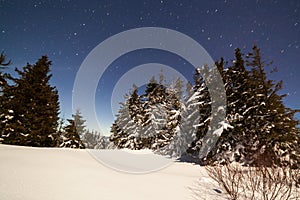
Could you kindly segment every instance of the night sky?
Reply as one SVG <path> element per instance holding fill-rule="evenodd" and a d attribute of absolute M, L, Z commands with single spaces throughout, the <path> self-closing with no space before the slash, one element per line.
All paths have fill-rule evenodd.
<path fill-rule="evenodd" d="M 234 50 L 237 46 L 245 53 L 249 52 L 253 44 L 257 44 L 261 49 L 264 59 L 268 61 L 274 61 L 272 67 L 277 67 L 279 72 L 268 77 L 277 80 L 284 80 L 283 92 L 289 94 L 285 99 L 286 106 L 300 109 L 300 92 L 299 88 L 300 66 L 300 1 L 294 0 L 271 1 L 267 0 L 245 1 L 236 0 L 210 1 L 178 1 L 174 0 L 124 1 L 119 0 L 111 1 L 46 1 L 0 0 L 0 50 L 5 52 L 8 58 L 12 60 L 12 67 L 6 72 L 12 72 L 15 67 L 21 68 L 28 62 L 34 64 L 41 55 L 48 55 L 53 64 L 52 69 L 53 76 L 51 83 L 56 86 L 59 91 L 62 117 L 69 118 L 72 112 L 72 90 L 77 71 L 83 61 L 93 48 L 106 39 L 120 32 L 134 28 L 147 27 L 160 27 L 172 29 L 188 35 L 204 47 L 214 60 L 224 57 L 228 61 L 233 60 Z M 170 53 L 157 50 L 142 50 L 129 53 L 115 60 L 105 72 L 98 84 L 96 99 L 96 111 L 103 121 L 102 133 L 107 135 L 110 124 L 113 120 L 110 108 L 112 91 L 116 82 L 129 70 L 133 67 L 147 63 L 160 63 L 174 68 L 191 79 L 193 70 L 186 61 Z"/>

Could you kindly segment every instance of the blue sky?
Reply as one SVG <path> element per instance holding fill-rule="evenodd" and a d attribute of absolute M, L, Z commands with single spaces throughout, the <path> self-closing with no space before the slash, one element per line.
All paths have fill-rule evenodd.
<path fill-rule="evenodd" d="M 127 1 L 116 0 L 112 1 L 44 1 L 0 0 L 0 50 L 4 50 L 8 58 L 12 60 L 12 68 L 25 66 L 26 62 L 33 63 L 42 55 L 47 55 L 53 63 L 52 71 L 53 75 L 51 83 L 57 87 L 60 96 L 61 114 L 64 118 L 69 118 L 72 112 L 72 93 L 75 77 L 83 61 L 95 47 L 107 38 L 126 30 L 143 27 L 161 27 L 175 30 L 185 34 L 192 38 L 202 45 L 215 61 L 223 56 L 229 62 L 233 57 L 234 48 L 239 47 L 245 53 L 251 50 L 252 44 L 257 44 L 261 49 L 264 59 L 275 62 L 271 65 L 278 68 L 279 72 L 268 77 L 285 82 L 283 92 L 289 94 L 285 99 L 285 103 L 291 108 L 300 108 L 300 97 L 299 84 L 300 70 L 299 66 L 300 44 L 300 2 L 296 0 L 280 1 L 265 0 L 261 1 L 218 0 L 210 1 L 169 1 L 165 0 Z M 106 135 L 113 118 L 110 107 L 113 88 L 120 78 L 129 70 L 136 66 L 148 63 L 159 63 L 170 66 L 184 74 L 188 79 L 192 77 L 192 67 L 184 60 L 173 54 L 157 50 L 142 50 L 129 53 L 118 58 L 109 66 L 99 81 L 96 93 L 96 114 L 102 116 L 105 127 L 103 131 Z"/>

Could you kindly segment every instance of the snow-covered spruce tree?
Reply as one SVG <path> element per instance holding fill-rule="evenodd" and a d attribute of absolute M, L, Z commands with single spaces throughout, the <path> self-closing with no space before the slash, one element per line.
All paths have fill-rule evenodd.
<path fill-rule="evenodd" d="M 202 139 L 206 134 L 208 130 L 210 121 L 211 111 L 211 100 L 209 92 L 203 76 L 204 72 L 208 74 L 208 67 L 203 65 L 202 69 L 198 68 L 195 70 L 194 77 L 194 84 L 192 88 L 186 93 L 188 94 L 185 99 L 183 109 L 181 113 L 181 126 L 180 126 L 183 138 L 185 137 L 188 141 L 192 141 L 187 150 L 187 152 L 191 158 L 198 160 L 199 151 L 202 145 Z"/>
<path fill-rule="evenodd" d="M 144 97 L 147 100 L 144 102 L 145 114 L 145 122 L 142 127 L 145 127 L 145 139 L 148 144 L 146 148 L 150 148 L 154 150 L 158 150 L 163 147 L 170 143 L 176 133 L 177 127 L 179 125 L 181 104 L 180 99 L 182 97 L 176 97 L 182 94 L 182 80 L 178 79 L 170 86 L 165 86 L 160 83 L 157 83 L 153 76 L 147 85 Z M 162 78 L 160 78 L 160 82 L 162 82 Z"/>
<path fill-rule="evenodd" d="M 173 136 L 168 142 L 164 144 L 164 146 L 157 150 L 158 154 L 167 155 L 173 158 L 185 160 L 185 162 L 188 158 L 190 162 L 192 158 L 194 162 L 199 156 L 192 154 L 197 151 L 191 148 L 196 148 L 196 132 L 197 128 L 193 126 L 195 122 L 199 123 L 200 115 L 198 105 L 199 92 L 194 92 L 192 87 L 190 83 L 188 83 L 186 89 L 186 94 L 184 97 L 180 97 L 178 91 L 182 89 L 181 85 L 173 94 L 177 97 L 174 99 L 176 102 L 174 107 L 175 109 L 171 110 L 171 114 L 166 116 L 168 122 L 172 124 L 171 129 Z M 191 155 L 195 157 L 187 156 L 187 151 Z M 179 99 L 183 99 L 183 102 L 179 102 Z M 177 88 L 176 83 L 174 88 Z M 176 108 L 177 105 L 179 109 Z"/>
<path fill-rule="evenodd" d="M 74 119 L 67 119 L 67 120 L 69 124 L 64 128 L 64 132 L 62 136 L 62 142 L 60 145 L 60 147 L 73 148 L 77 148 L 84 149 L 85 147 L 83 143 L 80 138 L 78 130 L 76 126 L 74 115 L 73 116 Z"/>
<path fill-rule="evenodd" d="M 299 138 L 297 126 L 298 122 L 295 118 L 294 115 L 297 111 L 286 107 L 281 100 L 287 95 L 280 95 L 279 92 L 282 87 L 282 81 L 276 83 L 272 80 L 267 79 L 267 76 L 265 70 L 265 64 L 262 60 L 260 50 L 257 46 L 254 46 L 252 52 L 247 55 L 247 65 L 251 70 L 249 74 L 252 94 L 256 97 L 252 99 L 252 107 L 248 108 L 256 108 L 251 110 L 251 123 L 252 127 L 251 136 L 252 140 L 248 141 L 250 145 L 246 149 L 248 156 L 254 165 L 283 165 L 290 164 L 299 166 L 299 152 L 297 152 L 299 145 Z"/>
<path fill-rule="evenodd" d="M 141 106 L 136 106 L 130 105 L 130 102 L 139 102 L 133 99 L 134 98 L 139 98 L 134 94 L 137 94 L 137 90 L 135 86 L 131 95 L 125 95 L 125 103 L 121 103 L 120 102 L 121 106 L 116 117 L 115 121 L 112 126 L 111 131 L 112 135 L 110 137 L 110 141 L 114 143 L 114 145 L 118 148 L 140 149 L 142 148 L 141 143 L 141 125 L 138 125 L 139 122 L 138 115 L 134 113 L 139 113 L 139 111 L 133 112 L 131 109 L 131 112 L 129 108 L 133 109 L 138 108 Z"/>
<path fill-rule="evenodd" d="M 199 125 L 195 125 L 201 128 L 200 129 L 197 134 L 201 137 L 198 141 L 199 147 L 199 156 L 201 164 L 206 164 L 210 162 L 215 156 L 215 152 L 216 152 L 220 137 L 224 129 L 230 128 L 227 119 L 225 117 L 226 105 L 224 101 L 226 100 L 226 96 L 223 82 L 220 82 L 219 72 L 217 68 L 215 67 L 205 65 L 200 69 L 200 73 L 203 77 L 205 82 L 206 88 L 204 86 L 204 90 L 206 94 L 205 98 L 199 102 L 200 106 L 200 116 L 201 116 Z M 206 97 L 209 96 L 210 98 Z"/>
<path fill-rule="evenodd" d="M 156 107 L 160 109 L 156 110 L 158 111 L 152 110 L 152 114 L 155 116 L 152 119 L 152 127 L 154 124 L 157 133 L 154 137 L 154 142 L 152 145 L 152 149 L 157 150 L 161 154 L 167 154 L 174 157 L 174 152 L 172 150 L 177 151 L 172 147 L 168 145 L 175 142 L 172 142 L 174 138 L 179 132 L 179 127 L 181 119 L 181 103 L 179 95 L 181 95 L 182 91 L 182 81 L 178 78 L 173 84 L 165 89 L 165 93 L 166 97 L 164 101 L 161 103 L 153 105 L 152 107 Z M 161 115 L 157 115 L 158 112 Z"/>
<path fill-rule="evenodd" d="M 229 162 L 236 161 L 245 162 L 245 155 L 244 148 L 247 144 L 247 142 L 250 138 L 248 133 L 250 127 L 246 126 L 247 116 L 247 110 L 252 106 L 249 103 L 253 97 L 250 93 L 248 73 L 245 68 L 243 59 L 240 50 L 236 48 L 235 53 L 235 59 L 232 66 L 230 66 L 225 69 L 224 67 L 225 63 L 222 57 L 220 61 L 215 63 L 223 79 L 226 92 L 227 100 L 227 110 L 226 120 L 230 125 L 231 129 L 224 129 L 214 149 L 211 153 L 211 162 Z"/>
<path fill-rule="evenodd" d="M 143 122 L 143 114 L 144 116 L 143 110 L 143 106 L 141 102 L 140 96 L 138 94 L 138 87 L 135 85 L 133 85 L 132 92 L 130 98 L 128 100 L 128 107 L 130 115 L 130 116 L 136 123 L 141 125 Z"/>
<path fill-rule="evenodd" d="M 10 144 L 32 146 L 37 146 L 50 147 L 56 145 L 56 134 L 59 110 L 58 95 L 56 88 L 50 85 L 49 81 L 51 77 L 50 71 L 51 61 L 48 60 L 47 56 L 43 56 L 33 65 L 28 64 L 23 68 L 23 72 L 17 69 L 15 71 L 19 74 L 20 78 L 14 78 L 10 77 L 14 84 L 6 87 L 4 92 L 7 97 L 7 101 L 5 103 L 5 108 L 10 114 L 5 123 L 2 132 L 3 143 Z"/>
<path fill-rule="evenodd" d="M 3 88 L 6 88 L 8 83 L 7 82 L 5 77 L 5 73 L 4 75 L 1 70 L 10 65 L 11 61 L 6 62 L 6 57 L 3 51 L 0 55 L 0 144 L 3 139 L 2 138 L 2 131 L 4 126 L 4 122 L 5 124 L 7 119 L 10 116 L 8 110 L 5 108 L 4 103 L 7 99 L 6 100 L 7 95 L 4 95 L 3 90 L 6 90 Z"/>
<path fill-rule="evenodd" d="M 145 94 L 141 95 L 141 99 L 143 103 L 144 113 L 143 111 L 144 117 L 144 121 L 142 125 L 145 129 L 143 135 L 143 143 L 145 147 L 151 149 L 155 149 L 159 148 L 160 144 L 160 140 L 162 132 L 165 126 L 166 116 L 164 100 L 165 98 L 165 87 L 161 84 L 164 80 L 163 75 L 160 75 L 160 83 L 157 82 L 154 76 L 150 79 L 146 87 Z"/>

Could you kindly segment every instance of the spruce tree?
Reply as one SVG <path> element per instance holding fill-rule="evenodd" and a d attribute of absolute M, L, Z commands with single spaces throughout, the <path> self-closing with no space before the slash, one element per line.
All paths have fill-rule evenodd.
<path fill-rule="evenodd" d="M 84 123 L 85 123 L 86 120 L 84 120 L 82 115 L 80 111 L 78 110 L 76 110 L 75 114 L 72 115 L 72 119 L 68 119 L 66 120 L 70 123 L 64 128 L 64 132 L 62 135 L 62 141 L 60 145 L 60 147 L 79 148 L 85 148 L 85 146 L 83 142 L 84 135 L 86 131 L 85 128 L 86 127 Z"/>
<path fill-rule="evenodd" d="M 188 82 L 186 89 L 187 90 L 185 96 L 181 97 L 184 101 L 180 103 L 180 110 L 174 113 L 179 114 L 173 119 L 177 119 L 174 124 L 175 125 L 172 131 L 174 131 L 172 139 L 167 144 L 156 151 L 160 154 L 165 155 L 171 156 L 170 157 L 187 161 L 187 160 L 192 161 L 198 160 L 198 156 L 196 155 L 198 152 L 196 149 L 196 141 L 197 143 L 196 135 L 197 129 L 194 125 L 198 124 L 200 121 L 200 115 L 197 102 L 199 97 L 200 92 L 194 92 L 191 84 Z M 180 97 L 176 95 L 178 99 Z"/>
<path fill-rule="evenodd" d="M 227 97 L 227 112 L 226 119 L 232 128 L 228 130 L 224 129 L 216 145 L 210 153 L 207 159 L 211 162 L 227 162 L 238 161 L 248 165 L 290 165 L 297 166 L 299 163 L 299 138 L 297 126 L 298 122 L 293 116 L 297 111 L 286 107 L 282 101 L 285 95 L 278 94 L 282 87 L 282 81 L 277 83 L 268 79 L 265 69 L 266 64 L 262 60 L 259 48 L 254 45 L 253 51 L 247 55 L 246 61 L 238 48 L 235 52 L 235 59 L 232 65 L 224 70 L 224 61 L 216 62 L 218 69 L 222 75 L 225 86 Z"/>
<path fill-rule="evenodd" d="M 0 144 L 1 143 L 3 139 L 2 136 L 2 131 L 4 127 L 4 125 L 9 117 L 7 110 L 5 106 L 5 102 L 7 101 L 7 94 L 6 96 L 3 92 L 4 88 L 7 88 L 8 84 L 5 77 L 6 75 L 2 73 L 2 71 L 1 70 L 11 64 L 11 63 L 10 59 L 7 63 L 5 53 L 3 51 L 0 55 Z"/>
<path fill-rule="evenodd" d="M 297 152 L 299 145 L 299 133 L 297 127 L 298 121 L 294 119 L 294 115 L 297 111 L 286 107 L 283 103 L 283 98 L 287 95 L 280 95 L 279 92 L 282 88 L 282 81 L 276 82 L 267 78 L 267 74 L 265 68 L 266 64 L 262 60 L 260 50 L 257 46 L 254 46 L 252 52 L 247 55 L 247 65 L 250 69 L 250 79 L 251 89 L 255 98 L 252 99 L 252 107 L 255 107 L 252 112 L 252 120 L 251 122 L 253 126 L 251 145 L 252 147 L 247 148 L 247 152 L 254 165 L 287 165 L 285 164 L 299 165 L 299 152 Z"/>
<path fill-rule="evenodd" d="M 76 129 L 80 137 L 81 136 L 82 136 L 86 130 L 85 131 L 85 127 L 86 127 L 84 123 L 87 121 L 85 120 L 84 120 L 82 115 L 80 111 L 80 110 L 77 109 L 74 115 L 72 115 L 73 119 L 74 120 Z"/>
<path fill-rule="evenodd" d="M 62 142 L 60 145 L 60 147 L 73 148 L 77 148 L 84 149 L 85 147 L 79 135 L 79 132 L 76 126 L 76 123 L 74 119 L 67 119 L 67 120 L 69 124 L 64 128 L 64 132 Z M 73 116 L 74 118 L 74 115 Z"/>
<path fill-rule="evenodd" d="M 125 103 L 121 103 L 120 102 L 121 106 L 116 117 L 115 121 L 112 126 L 111 130 L 112 134 L 110 137 L 110 141 L 113 142 L 114 146 L 118 148 L 140 149 L 142 148 L 142 144 L 141 135 L 143 131 L 141 129 L 141 125 L 138 125 L 137 119 L 137 115 L 134 113 L 138 113 L 140 111 L 134 111 L 129 108 L 134 109 L 140 107 L 138 106 L 130 105 L 130 103 L 135 102 L 132 98 L 134 98 L 136 92 L 136 88 L 133 88 L 134 91 L 129 95 L 125 95 Z"/>
<path fill-rule="evenodd" d="M 223 79 L 225 87 L 227 99 L 227 110 L 226 120 L 230 125 L 231 129 L 223 130 L 222 134 L 219 138 L 213 152 L 211 152 L 211 161 L 228 162 L 237 161 L 244 162 L 245 154 L 244 149 L 247 145 L 247 141 L 252 138 L 249 133 L 249 128 L 246 123 L 248 119 L 247 113 L 247 109 L 252 106 L 247 102 L 252 98 L 250 93 L 249 84 L 249 80 L 248 73 L 245 67 L 244 60 L 240 51 L 241 50 L 237 48 L 235 51 L 235 58 L 232 65 L 225 69 L 225 63 L 222 57 L 220 61 L 215 63 Z"/>
<path fill-rule="evenodd" d="M 56 145 L 56 134 L 59 110 L 58 95 L 56 88 L 50 85 L 49 81 L 52 76 L 50 72 L 51 61 L 48 60 L 47 56 L 43 56 L 33 65 L 28 64 L 23 68 L 23 72 L 17 69 L 15 71 L 19 74 L 20 78 L 10 78 L 15 84 L 6 87 L 4 92 L 7 98 L 5 104 L 5 108 L 8 113 L 7 118 L 2 131 L 3 143 L 21 145 L 50 147 Z"/>
<path fill-rule="evenodd" d="M 191 118 L 195 120 L 191 124 L 195 130 L 196 134 L 196 140 L 192 143 L 190 147 L 187 152 L 194 156 L 198 156 L 199 151 L 203 143 L 203 138 L 206 134 L 209 129 L 209 125 L 211 118 L 210 119 L 211 113 L 211 100 L 207 85 L 204 79 L 203 75 L 209 73 L 209 69 L 208 66 L 203 66 L 202 69 L 198 68 L 195 70 L 194 77 L 194 83 L 192 96 L 189 97 L 186 103 L 187 103 L 188 118 Z"/>
<path fill-rule="evenodd" d="M 145 96 L 147 100 L 144 105 L 145 111 L 145 116 L 146 120 L 143 126 L 147 128 L 146 132 L 148 144 L 150 143 L 149 148 L 160 151 L 161 152 L 160 148 L 165 146 L 170 143 L 170 142 L 176 134 L 177 129 L 180 121 L 181 98 L 182 92 L 182 80 L 178 79 L 171 85 L 169 86 L 162 85 L 163 80 L 163 76 L 160 74 L 160 84 L 157 83 L 154 77 L 152 77 L 147 85 L 145 92 Z"/>

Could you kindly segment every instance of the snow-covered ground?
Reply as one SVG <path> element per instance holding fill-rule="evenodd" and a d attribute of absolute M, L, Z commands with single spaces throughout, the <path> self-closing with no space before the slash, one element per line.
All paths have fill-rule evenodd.
<path fill-rule="evenodd" d="M 86 150 L 63 149 L 51 148 L 36 148 L 2 145 L 0 145 L 0 200 L 48 200 L 59 199 L 66 200 L 70 199 L 75 200 L 118 200 L 122 199 L 127 200 L 164 200 L 168 199 L 172 200 L 201 199 L 225 199 L 225 194 L 214 191 L 221 188 L 209 178 L 204 168 L 199 166 L 188 163 L 180 163 L 176 162 L 166 165 L 163 169 L 148 173 L 143 173 L 135 174 L 120 172 L 108 167 L 100 162 Z M 96 155 L 109 159 L 109 155 L 117 155 L 119 150 L 100 150 Z M 126 164 L 123 169 L 131 168 L 132 162 Z M 122 164 L 125 159 L 116 165 L 122 168 Z M 157 159 L 157 155 L 153 155 L 151 159 Z M 112 159 L 111 163 L 116 162 L 116 159 Z M 199 196 L 195 199 L 195 192 Z M 163 164 L 165 158 L 161 157 Z"/>

